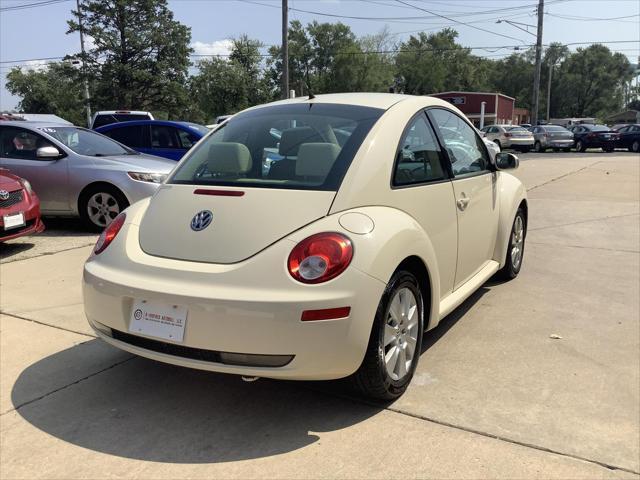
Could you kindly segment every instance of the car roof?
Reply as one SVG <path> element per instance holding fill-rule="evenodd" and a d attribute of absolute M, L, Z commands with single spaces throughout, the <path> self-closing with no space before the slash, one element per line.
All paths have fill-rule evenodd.
<path fill-rule="evenodd" d="M 148 111 L 126 110 L 110 110 L 106 111 L 99 111 L 94 113 L 94 116 L 101 115 L 111 115 L 115 114 L 132 115 L 148 115 L 151 113 Z"/>
<path fill-rule="evenodd" d="M 0 126 L 11 126 L 27 128 L 59 128 L 63 127 L 70 128 L 85 128 L 71 124 L 50 122 L 38 121 L 27 121 L 11 120 L 9 121 L 0 121 Z"/>
<path fill-rule="evenodd" d="M 95 130 L 99 132 L 101 131 L 105 131 L 125 126 L 157 125 L 180 127 L 188 130 L 197 132 L 197 130 L 189 127 L 192 125 L 198 125 L 192 122 L 175 121 L 163 120 L 131 120 L 133 121 L 116 122 L 98 127 Z"/>
<path fill-rule="evenodd" d="M 312 104 L 318 103 L 333 104 L 352 105 L 376 108 L 386 110 L 399 103 L 412 102 L 418 104 L 422 104 L 423 107 L 434 106 L 442 106 L 453 107 L 453 105 L 446 101 L 435 97 L 388 93 L 374 93 L 359 92 L 355 93 L 344 93 L 320 94 L 311 99 L 307 96 L 290 99 L 282 100 L 250 108 L 249 110 L 253 109 L 264 108 L 275 105 L 307 103 Z"/>

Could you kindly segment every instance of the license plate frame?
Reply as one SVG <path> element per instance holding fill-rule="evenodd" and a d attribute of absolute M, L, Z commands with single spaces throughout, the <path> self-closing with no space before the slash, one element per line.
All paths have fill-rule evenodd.
<path fill-rule="evenodd" d="M 5 231 L 21 227 L 26 225 L 25 219 L 24 212 L 20 212 L 16 213 L 7 215 L 3 215 L 3 226 Z"/>
<path fill-rule="evenodd" d="M 129 326 L 129 332 L 133 334 L 138 334 L 172 342 L 182 343 L 184 339 L 184 335 L 188 316 L 188 310 L 186 306 L 183 306 L 141 299 L 135 299 L 131 308 Z"/>

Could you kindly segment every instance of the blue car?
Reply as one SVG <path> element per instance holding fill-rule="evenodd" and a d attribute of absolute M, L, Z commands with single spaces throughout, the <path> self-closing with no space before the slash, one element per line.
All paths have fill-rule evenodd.
<path fill-rule="evenodd" d="M 195 123 L 186 122 L 153 120 L 137 120 L 110 124 L 94 129 L 96 131 L 113 139 L 139 152 L 158 156 L 178 161 L 197 142 L 211 130 Z"/>

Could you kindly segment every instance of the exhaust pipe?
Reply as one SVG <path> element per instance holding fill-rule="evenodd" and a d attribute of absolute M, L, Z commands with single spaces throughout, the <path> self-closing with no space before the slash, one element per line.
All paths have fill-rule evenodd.
<path fill-rule="evenodd" d="M 257 381 L 260 377 L 255 376 L 253 377 L 241 376 L 241 379 L 245 382 L 253 382 Z"/>

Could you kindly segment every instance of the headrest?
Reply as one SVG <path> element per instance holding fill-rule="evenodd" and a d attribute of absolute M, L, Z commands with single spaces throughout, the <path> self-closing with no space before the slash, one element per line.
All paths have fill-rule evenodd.
<path fill-rule="evenodd" d="M 251 155 L 247 147 L 241 143 L 225 142 L 213 143 L 209 148 L 208 164 L 208 170 L 213 173 L 234 174 L 245 174 L 251 169 L 252 163 Z"/>
<path fill-rule="evenodd" d="M 279 146 L 279 154 L 283 156 L 297 156 L 300 145 L 305 143 L 322 141 L 322 138 L 310 127 L 300 127 L 287 129 L 282 131 Z"/>
<path fill-rule="evenodd" d="M 330 143 L 305 143 L 300 146 L 296 163 L 296 170 L 295 172 L 297 176 L 312 177 L 326 177 L 331 169 L 341 150 L 338 145 Z"/>

